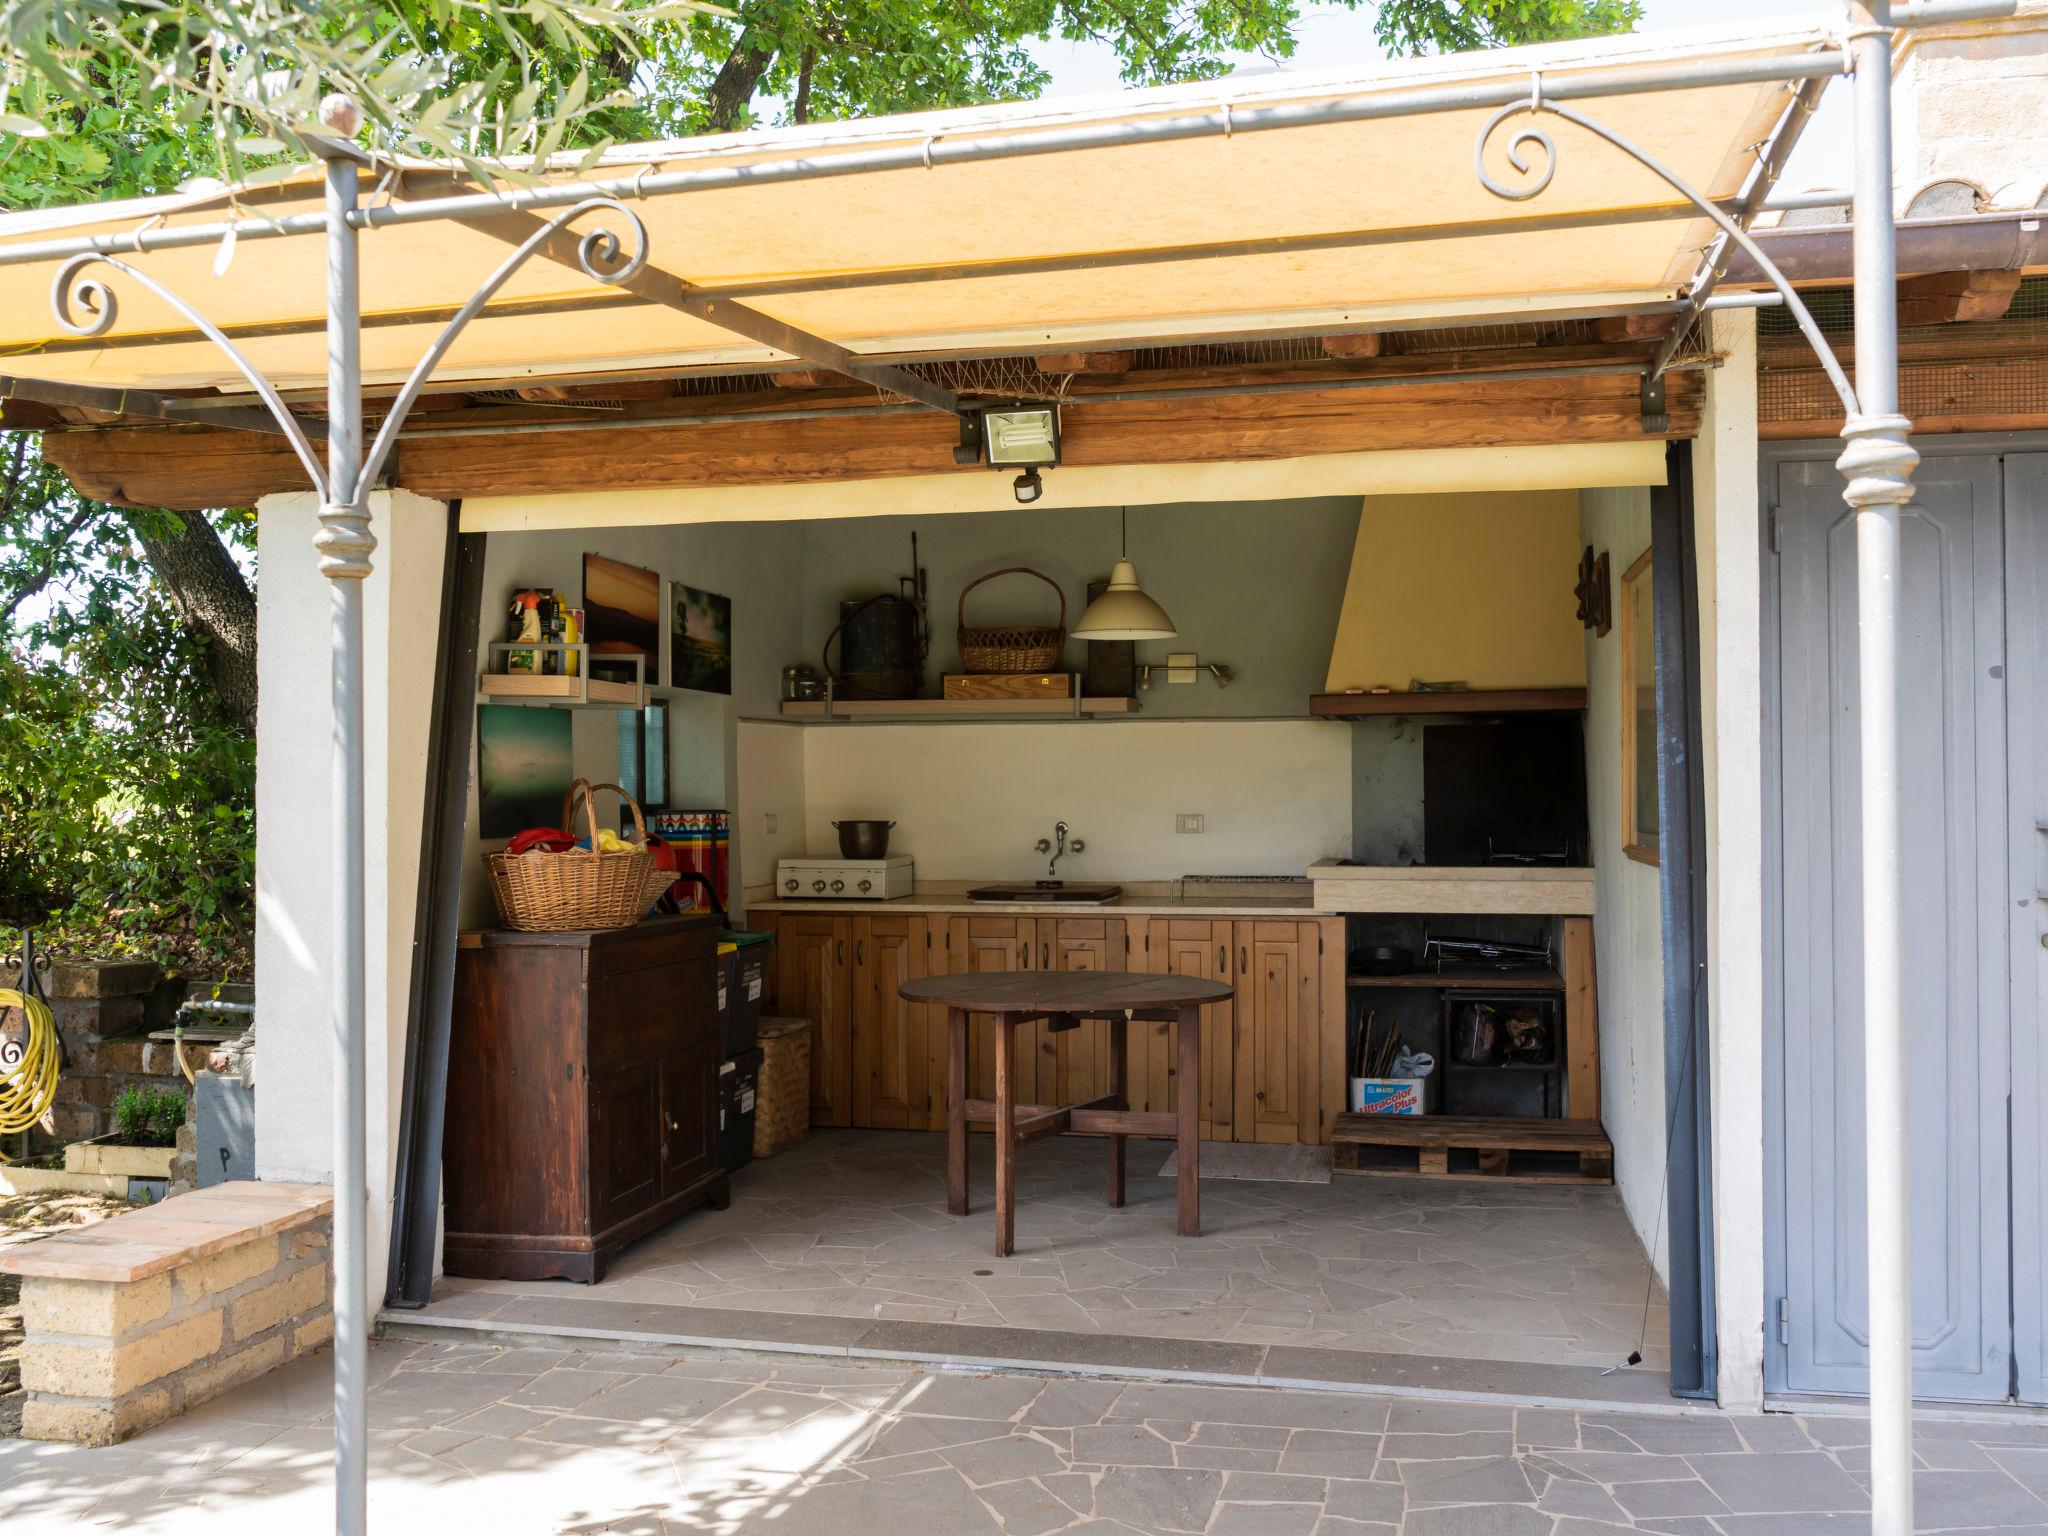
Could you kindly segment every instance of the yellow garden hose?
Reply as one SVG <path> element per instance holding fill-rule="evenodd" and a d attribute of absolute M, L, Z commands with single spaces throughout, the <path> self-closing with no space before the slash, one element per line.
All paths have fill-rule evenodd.
<path fill-rule="evenodd" d="M 39 997 L 12 989 L 0 989 L 0 1009 L 19 1009 L 26 1018 L 27 1030 L 21 1057 L 13 1066 L 0 1071 L 0 1136 L 20 1134 L 34 1126 L 48 1113 L 56 1094 L 60 1063 L 60 1046 L 52 1009 Z M 0 1162 L 13 1161 L 0 1149 Z"/>

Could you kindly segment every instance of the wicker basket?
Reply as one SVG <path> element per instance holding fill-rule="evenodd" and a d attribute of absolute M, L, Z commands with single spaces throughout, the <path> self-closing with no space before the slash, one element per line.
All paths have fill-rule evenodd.
<path fill-rule="evenodd" d="M 623 928 L 637 924 L 675 877 L 674 872 L 658 869 L 646 844 L 645 822 L 639 805 L 616 784 L 594 787 L 616 791 L 633 816 L 639 845 L 628 851 L 605 852 L 599 848 L 593 785 L 577 778 L 565 798 L 562 821 L 565 829 L 573 823 L 578 796 L 583 798 L 592 847 L 555 853 L 529 852 L 512 858 L 498 851 L 485 856 L 502 923 L 511 930 L 552 931 Z"/>
<path fill-rule="evenodd" d="M 755 1158 L 771 1157 L 806 1138 L 810 1128 L 810 1083 L 811 1021 L 799 1018 L 763 1018 L 757 1029 L 757 1043 L 764 1057 L 758 1072 L 753 1149 Z"/>
<path fill-rule="evenodd" d="M 1029 567 L 1010 567 L 990 573 L 969 584 L 961 593 L 957 637 L 963 672 L 979 674 L 1051 672 L 1060 669 L 1065 640 L 1066 603 L 1063 589 L 1049 577 Z M 1014 626 L 992 627 L 968 626 L 965 621 L 966 595 L 983 582 L 1005 574 L 1030 574 L 1053 588 L 1060 602 L 1059 622 L 1054 626 Z"/>

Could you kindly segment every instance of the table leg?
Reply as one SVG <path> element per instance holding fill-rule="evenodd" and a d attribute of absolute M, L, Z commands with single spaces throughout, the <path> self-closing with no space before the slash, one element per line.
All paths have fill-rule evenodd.
<path fill-rule="evenodd" d="M 997 1102 L 995 1132 L 996 1183 L 996 1254 L 1002 1258 L 1014 1252 L 1015 1096 L 1015 1060 L 1017 1025 L 1009 1019 L 999 1017 L 996 1024 L 996 1086 Z"/>
<path fill-rule="evenodd" d="M 967 1097 L 968 1015 L 964 1009 L 956 1007 L 948 1010 L 947 1133 L 947 1207 L 952 1214 L 964 1216 L 969 1212 L 968 1182 L 968 1129 L 965 1107 Z"/>
<path fill-rule="evenodd" d="M 1127 1110 L 1128 1021 L 1122 1018 L 1109 1020 L 1108 1092 L 1114 1109 Z M 1109 1147 L 1108 1204 L 1113 1208 L 1120 1208 L 1125 1204 L 1126 1136 L 1112 1131 L 1107 1138 Z"/>
<path fill-rule="evenodd" d="M 1200 1086 L 1200 1010 L 1196 1006 L 1181 1007 L 1177 1024 L 1178 1036 L 1177 1150 L 1178 1156 L 1178 1232 L 1185 1237 L 1200 1235 L 1200 1212 L 1198 1178 Z"/>

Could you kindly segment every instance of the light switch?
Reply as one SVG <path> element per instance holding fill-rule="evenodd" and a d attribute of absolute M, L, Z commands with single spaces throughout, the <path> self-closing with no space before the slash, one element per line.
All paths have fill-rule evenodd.
<path fill-rule="evenodd" d="M 1175 833 L 1188 834 L 1197 834 L 1205 832 L 1205 816 L 1198 813 L 1177 813 L 1175 819 Z"/>
<path fill-rule="evenodd" d="M 1167 680 L 1169 684 L 1192 684 L 1198 680 L 1198 653 L 1169 653 L 1167 659 Z"/>
<path fill-rule="evenodd" d="M 774 835 L 778 832 L 779 819 L 777 813 L 768 812 L 763 814 L 763 829 L 764 835 Z"/>

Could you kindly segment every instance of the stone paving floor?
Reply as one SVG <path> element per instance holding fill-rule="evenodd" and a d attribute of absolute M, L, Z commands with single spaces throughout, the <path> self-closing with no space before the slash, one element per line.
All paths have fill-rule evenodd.
<path fill-rule="evenodd" d="M 384 1532 L 812 1536 L 1159 1532 L 1185 1536 L 1791 1536 L 1867 1531 L 1867 1432 L 1861 1419 L 1530 1409 L 1496 1403 L 1009 1375 L 943 1375 L 908 1367 L 811 1360 L 606 1354 L 385 1342 L 372 1348 L 372 1529 Z M 122 1446 L 96 1450 L 0 1441 L 0 1530 L 12 1536 L 90 1529 L 145 1533 L 310 1533 L 329 1524 L 329 1355 L 304 1360 Z M 1920 1529 L 2005 1535 L 2048 1530 L 2048 1426 L 2017 1419 L 1924 1420 L 1919 1427 Z"/>
<path fill-rule="evenodd" d="M 1203 1180 L 1201 1237 L 1176 1236 L 1174 1183 L 1156 1177 L 1171 1144 L 1134 1142 L 1126 1207 L 1104 1205 L 1105 1155 L 1099 1142 L 1074 1137 L 1035 1144 L 1020 1152 L 1015 1256 L 992 1257 L 992 1149 L 986 1137 L 972 1143 L 972 1215 L 956 1218 L 945 1209 L 943 1136 L 915 1132 L 819 1131 L 797 1148 L 739 1173 L 729 1210 L 696 1212 L 629 1248 L 595 1288 L 551 1282 L 452 1281 L 451 1290 L 549 1298 L 549 1322 L 571 1324 L 579 1304 L 624 1302 L 835 1317 L 1606 1368 L 1642 1343 L 1647 1369 L 1667 1368 L 1667 1303 L 1612 1187 L 1341 1176 L 1327 1184 Z M 464 1316 L 488 1317 L 489 1304 L 470 1297 Z"/>

